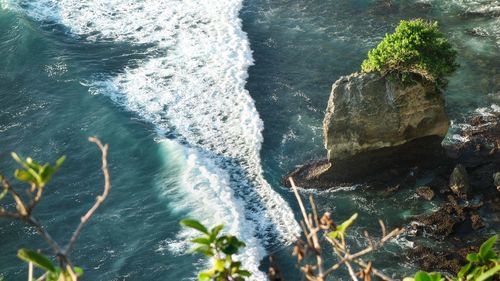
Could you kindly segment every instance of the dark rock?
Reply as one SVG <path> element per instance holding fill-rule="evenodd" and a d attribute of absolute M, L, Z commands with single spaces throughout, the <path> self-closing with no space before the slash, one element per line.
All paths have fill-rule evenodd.
<path fill-rule="evenodd" d="M 427 186 L 423 186 L 425 187 L 420 187 L 416 189 L 416 193 L 421 197 L 429 201 L 433 199 L 434 195 L 435 195 L 433 190 L 429 187 Z"/>
<path fill-rule="evenodd" d="M 451 190 L 458 196 L 465 199 L 466 198 L 470 188 L 470 184 L 468 176 L 467 171 L 463 165 L 459 164 L 454 168 L 454 169 L 451 175 L 450 176 L 450 181 L 449 185 Z"/>
<path fill-rule="evenodd" d="M 465 257 L 461 256 L 459 253 L 449 252 L 436 251 L 426 247 L 419 245 L 411 252 L 409 256 L 412 260 L 417 262 L 421 266 L 423 271 L 444 271 L 456 273 L 460 270 L 462 264 L 466 263 Z"/>
<path fill-rule="evenodd" d="M 443 272 L 447 272 L 454 275 L 460 270 L 463 265 L 467 263 L 466 256 L 470 253 L 477 252 L 479 247 L 471 246 L 466 247 L 462 246 L 458 248 L 452 247 L 448 247 L 447 249 L 435 250 L 418 244 L 407 256 L 414 262 L 417 262 L 420 266 L 422 270 L 430 272 L 432 271 Z"/>
<path fill-rule="evenodd" d="M 423 168 L 432 169 L 446 161 L 446 151 L 440 146 L 441 138 L 436 136 L 431 136 L 420 138 L 398 146 L 387 148 L 383 148 L 358 154 L 350 159 L 340 160 L 332 163 L 325 159 L 317 161 L 312 161 L 297 168 L 284 177 L 284 185 L 289 187 L 288 177 L 293 177 L 298 186 L 305 188 L 330 188 L 343 183 L 358 183 L 383 182 L 390 186 L 393 181 L 394 185 L 404 180 L 407 181 L 412 179 L 408 175 L 412 170 L 416 166 Z"/>
<path fill-rule="evenodd" d="M 496 172 L 493 176 L 494 184 L 499 192 L 500 190 L 500 172 Z"/>
<path fill-rule="evenodd" d="M 479 215 L 475 214 L 473 215 L 470 216 L 470 217 L 472 224 L 472 228 L 475 230 L 482 228 L 485 226 L 483 221 L 482 219 Z"/>

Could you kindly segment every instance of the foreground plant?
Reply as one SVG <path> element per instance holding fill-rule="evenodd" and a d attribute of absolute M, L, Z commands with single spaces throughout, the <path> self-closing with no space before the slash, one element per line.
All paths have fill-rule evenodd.
<path fill-rule="evenodd" d="M 58 159 L 53 166 L 48 163 L 40 164 L 30 158 L 23 159 L 13 152 L 12 157 L 22 168 L 16 170 L 14 175 L 17 180 L 26 183 L 28 186 L 25 191 L 27 196 L 21 196 L 6 178 L 0 174 L 0 179 L 3 189 L 0 195 L 0 201 L 8 195 L 12 197 L 15 206 L 15 210 L 8 210 L 8 207 L 0 205 L 0 217 L 15 219 L 24 222 L 32 227 L 41 235 L 51 248 L 53 255 L 57 261 L 58 266 L 54 265 L 52 261 L 45 255 L 39 251 L 24 249 L 19 250 L 17 256 L 24 261 L 28 263 L 28 280 L 65 281 L 77 281 L 83 274 L 83 270 L 72 263 L 69 257 L 75 243 L 85 225 L 107 197 L 111 186 L 107 160 L 108 144 L 104 145 L 96 138 L 89 138 L 89 141 L 95 143 L 100 149 L 102 156 L 102 170 L 104 177 L 104 190 L 102 194 L 98 196 L 95 203 L 86 213 L 81 220 L 65 247 L 61 247 L 52 237 L 36 218 L 33 213 L 35 208 L 41 200 L 46 187 L 52 177 L 59 169 L 65 160 L 64 156 Z M 38 277 L 34 277 L 34 267 L 41 269 L 44 273 Z M 0 280 L 4 279 L 0 275 Z"/>
<path fill-rule="evenodd" d="M 498 238 L 498 234 L 491 237 L 481 245 L 478 253 L 471 253 L 467 255 L 467 264 L 461 268 L 456 277 L 441 277 L 441 274 L 435 272 L 429 273 L 421 271 L 416 274 L 414 278 L 405 278 L 404 281 L 442 281 L 446 280 L 461 281 L 491 281 L 500 280 L 500 258 L 493 248 Z"/>
<path fill-rule="evenodd" d="M 395 73 L 400 74 L 413 73 L 418 74 L 430 81 L 443 82 L 444 78 L 452 73 L 458 68 L 458 64 L 455 62 L 457 53 L 441 32 L 439 31 L 437 22 L 430 22 L 419 19 L 407 21 L 403 19 L 396 28 L 394 33 L 386 35 L 379 45 L 368 53 L 368 58 L 362 62 L 362 70 L 366 72 L 376 71 L 380 71 L 384 73 Z"/>
<path fill-rule="evenodd" d="M 372 274 L 384 280 L 394 280 L 382 272 L 374 268 L 371 261 L 367 262 L 363 260 L 364 256 L 378 249 L 386 242 L 402 233 L 404 229 L 395 229 L 388 233 L 382 221 L 379 221 L 382 233 L 382 238 L 378 240 L 374 240 L 365 232 L 366 241 L 367 247 L 354 253 L 350 253 L 350 248 L 346 242 L 347 230 L 353 223 L 357 217 L 357 213 L 341 224 L 337 225 L 331 220 L 329 212 L 320 217 L 317 211 L 316 205 L 312 196 L 309 197 L 312 213 L 307 213 L 297 188 L 292 178 L 289 178 L 292 188 L 300 207 L 303 218 L 301 224 L 305 241 L 299 240 L 294 249 L 294 254 L 297 258 L 303 272 L 307 280 L 314 281 L 324 281 L 332 274 L 342 267 L 346 267 L 352 280 L 357 281 L 361 278 L 361 280 L 370 281 Z M 332 251 L 337 257 L 337 262 L 330 265 L 325 265 L 323 255 L 325 251 Z M 331 246 L 325 249 L 321 241 L 325 241 Z M 313 258 L 313 261 L 308 260 L 307 257 Z"/>
<path fill-rule="evenodd" d="M 190 241 L 197 245 L 192 251 L 206 256 L 211 258 L 213 265 L 211 269 L 202 272 L 198 275 L 198 279 L 201 281 L 215 280 L 213 281 L 242 281 L 251 276 L 250 272 L 241 268 L 241 262 L 233 260 L 233 255 L 237 254 L 241 248 L 246 247 L 245 243 L 234 236 L 230 235 L 225 235 L 220 233 L 224 226 L 222 224 L 214 227 L 210 230 L 198 221 L 190 219 L 185 219 L 180 222 L 183 226 L 195 229 L 203 235 Z"/>
<path fill-rule="evenodd" d="M 469 263 L 464 266 L 459 272 L 457 276 L 456 280 L 475 280 L 479 281 L 488 280 L 500 280 L 500 258 L 493 248 L 498 238 L 498 235 L 494 235 L 481 245 L 478 253 L 472 253 L 467 255 L 467 259 Z"/>

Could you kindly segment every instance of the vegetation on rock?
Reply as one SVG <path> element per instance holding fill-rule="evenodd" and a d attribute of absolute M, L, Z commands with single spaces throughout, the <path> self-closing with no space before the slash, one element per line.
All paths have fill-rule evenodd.
<path fill-rule="evenodd" d="M 429 81 L 443 82 L 444 78 L 452 73 L 458 68 L 458 64 L 455 62 L 457 53 L 449 42 L 439 30 L 437 22 L 430 22 L 420 19 L 414 20 L 402 20 L 396 28 L 394 33 L 386 35 L 376 48 L 369 51 L 367 59 L 363 61 L 362 68 L 363 72 L 380 71 L 386 73 L 391 73 L 395 72 L 400 74 L 415 73 L 420 75 Z"/>

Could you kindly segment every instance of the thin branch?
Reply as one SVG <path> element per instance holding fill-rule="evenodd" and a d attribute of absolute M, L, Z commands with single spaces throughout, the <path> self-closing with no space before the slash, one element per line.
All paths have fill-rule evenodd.
<path fill-rule="evenodd" d="M 380 226 L 381 226 L 382 233 L 382 237 L 386 236 L 386 230 L 385 225 L 382 220 L 379 219 L 378 221 Z"/>
<path fill-rule="evenodd" d="M 111 187 L 110 178 L 107 159 L 108 145 L 103 145 L 100 140 L 94 137 L 90 137 L 89 141 L 94 143 L 98 146 L 101 151 L 102 157 L 102 171 L 104 178 L 104 190 L 102 195 L 98 196 L 95 203 L 87 212 L 81 219 L 80 223 L 74 232 L 64 251 L 64 255 L 68 255 L 81 232 L 83 228 L 95 212 L 101 205 L 106 198 L 109 193 Z"/>
<path fill-rule="evenodd" d="M 0 207 L 0 217 L 5 217 L 13 219 L 21 219 L 21 216 L 17 213 L 15 213 L 9 212 L 4 209 Z"/>
<path fill-rule="evenodd" d="M 2 184 L 6 191 L 7 190 L 11 194 L 14 199 L 16 203 L 16 207 L 19 212 L 21 216 L 26 216 L 29 214 L 24 202 L 23 201 L 18 193 L 13 189 L 8 181 L 5 177 L 2 177 Z"/>
<path fill-rule="evenodd" d="M 349 262 L 346 262 L 346 265 L 348 269 L 348 271 L 352 280 L 355 281 L 360 281 L 357 278 L 355 273 L 352 267 Z"/>
<path fill-rule="evenodd" d="M 35 280 L 37 281 L 41 281 L 45 280 L 46 276 L 47 276 L 48 272 L 45 273 L 37 279 Z"/>
<path fill-rule="evenodd" d="M 309 198 L 311 206 L 313 213 L 314 220 L 316 228 L 317 226 L 318 228 L 320 224 L 319 221 L 316 205 L 313 197 L 312 194 L 311 194 Z"/>
<path fill-rule="evenodd" d="M 61 248 L 58 244 L 51 236 L 42 226 L 34 217 L 30 216 L 25 218 L 26 217 L 24 217 L 20 219 L 24 221 L 35 228 L 36 231 L 43 237 L 53 250 L 56 255 L 61 255 L 62 253 Z M 64 257 L 65 261 L 66 260 L 68 258 Z"/>
<path fill-rule="evenodd" d="M 382 280 L 389 281 L 396 281 L 373 267 L 372 268 L 372 273 L 377 276 L 381 278 Z M 360 258 L 357 259 L 352 261 L 355 263 L 361 266 L 366 268 L 369 265 Z"/>
<path fill-rule="evenodd" d="M 31 262 L 29 262 L 28 267 L 28 281 L 33 281 L 33 263 Z"/>
<path fill-rule="evenodd" d="M 293 178 L 290 177 L 289 180 L 291 184 L 294 194 L 299 204 L 304 220 L 306 223 L 308 228 L 311 229 L 313 228 L 309 225 L 309 222 L 307 214 L 303 203 L 300 195 L 298 192 L 297 188 L 293 179 Z"/>

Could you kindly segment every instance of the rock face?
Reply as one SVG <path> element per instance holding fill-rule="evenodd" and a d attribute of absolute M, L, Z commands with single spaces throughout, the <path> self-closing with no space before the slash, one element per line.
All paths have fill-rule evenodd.
<path fill-rule="evenodd" d="M 388 77 L 384 77 L 377 73 L 355 73 L 348 76 L 342 77 L 334 83 L 328 103 L 326 114 L 323 122 L 324 138 L 328 161 L 334 163 L 338 160 L 345 160 L 361 153 L 373 151 L 384 148 L 398 146 L 419 138 L 434 136 L 442 140 L 446 134 L 450 123 L 444 108 L 444 100 L 442 92 L 437 89 L 435 84 L 424 81 L 416 81 L 404 86 L 399 80 Z"/>

